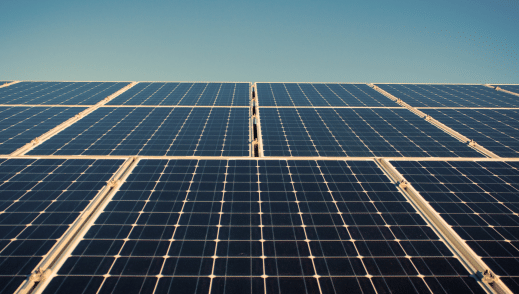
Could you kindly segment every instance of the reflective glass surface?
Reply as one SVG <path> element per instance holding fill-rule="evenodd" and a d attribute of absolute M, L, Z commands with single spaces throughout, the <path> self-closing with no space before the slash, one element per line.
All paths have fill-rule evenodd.
<path fill-rule="evenodd" d="M 38 104 L 73 105 L 93 105 L 104 99 L 129 84 L 128 82 L 20 82 L 4 88 L 0 88 L 0 104 Z"/>
<path fill-rule="evenodd" d="M 69 227 L 78 217 L 109 179 L 123 161 L 119 160 L 51 159 L 0 159 L 0 293 L 13 293 L 34 269 L 43 258 L 62 237 Z"/>

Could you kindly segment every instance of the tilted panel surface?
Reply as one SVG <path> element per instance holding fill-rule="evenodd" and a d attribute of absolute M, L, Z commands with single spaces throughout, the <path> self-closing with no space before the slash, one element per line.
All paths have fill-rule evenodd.
<path fill-rule="evenodd" d="M 85 293 L 312 293 L 431 293 L 484 293 L 461 264 L 374 162 L 255 160 L 244 161 L 238 160 L 142 160 L 50 282 L 44 293 L 71 293 L 80 289 Z"/>
<path fill-rule="evenodd" d="M 519 162 L 451 162 L 425 161 L 423 162 L 393 162 L 393 164 L 456 232 L 483 260 L 495 274 L 499 275 L 506 285 L 515 293 L 519 293 L 519 168 Z"/>
<path fill-rule="evenodd" d="M 110 178 L 122 162 L 122 160 L 82 160 L 48 159 L 43 160 L 27 159 L 0 159 L 0 293 L 13 293 L 34 269 L 41 260 L 62 237 L 65 232 Z"/>
<path fill-rule="evenodd" d="M 70 108 L 60 107 L 0 107 L 0 154 L 9 154 L 28 143 L 32 140 L 62 123 L 85 109 L 81 107 L 74 107 Z"/>
<path fill-rule="evenodd" d="M 29 154 L 40 155 L 152 155 L 161 156 L 165 155 L 186 156 L 198 155 L 217 156 L 249 156 L 249 108 L 190 108 L 102 107 L 83 118 L 72 126 L 62 131 L 29 152 Z"/>
<path fill-rule="evenodd" d="M 93 105 L 114 93 L 130 83 L 124 82 L 21 82 L 1 89 L 0 87 L 0 104 L 37 104 L 76 105 Z"/>
<path fill-rule="evenodd" d="M 356 106 L 365 107 L 398 106 L 394 102 L 371 88 L 365 84 L 331 84 L 309 83 L 257 83 L 257 88 L 259 105 L 264 106 Z"/>
<path fill-rule="evenodd" d="M 431 156 L 442 157 L 482 157 L 482 155 L 469 147 L 406 109 L 345 109 L 341 108 L 331 109 L 287 108 L 260 108 L 263 147 L 265 156 L 344 156 L 427 157 Z"/>
<path fill-rule="evenodd" d="M 497 91 L 491 88 L 486 87 L 482 85 L 450 85 L 446 84 L 442 85 L 426 84 L 377 84 L 377 86 L 414 107 L 501 107 L 506 108 L 519 107 L 519 101 L 516 96 L 508 93 Z"/>
<path fill-rule="evenodd" d="M 482 109 L 478 110 L 466 109 L 441 109 L 437 110 L 431 109 L 423 109 L 422 111 L 429 115 L 465 136 L 473 140 L 485 148 L 502 157 L 519 157 L 519 109 L 515 110 L 494 110 Z"/>
<path fill-rule="evenodd" d="M 110 105 L 175 105 L 198 106 L 248 106 L 250 102 L 250 83 L 177 83 L 173 82 L 163 83 L 155 82 L 153 83 L 140 83 L 130 89 L 117 97 L 108 103 Z"/>
<path fill-rule="evenodd" d="M 507 90 L 513 92 L 517 94 L 519 94 L 519 85 L 494 85 L 502 89 Z"/>

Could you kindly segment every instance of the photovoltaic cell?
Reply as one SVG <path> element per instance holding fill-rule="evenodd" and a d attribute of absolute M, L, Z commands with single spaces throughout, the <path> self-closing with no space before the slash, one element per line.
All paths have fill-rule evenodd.
<path fill-rule="evenodd" d="M 51 108 L 45 107 L 0 107 L 0 154 L 9 154 L 15 151 L 37 137 L 43 134 L 67 120 L 85 109 L 81 107 L 74 107 L 70 108 L 60 107 L 55 107 Z"/>
<path fill-rule="evenodd" d="M 166 108 L 102 107 L 80 120 L 70 127 L 62 131 L 29 152 L 29 154 L 48 155 L 164 155 L 189 156 L 197 155 L 210 156 L 249 156 L 249 108 Z"/>
<path fill-rule="evenodd" d="M 482 155 L 406 109 L 347 109 L 341 108 L 333 109 L 289 108 L 260 108 L 263 147 L 265 156 L 344 156 L 427 157 L 431 156 L 444 157 L 482 157 Z"/>
<path fill-rule="evenodd" d="M 364 84 L 333 84 L 311 83 L 257 83 L 258 101 L 260 106 L 352 106 L 373 107 L 390 106 L 399 106 L 389 99 L 368 86 Z"/>
<path fill-rule="evenodd" d="M 422 195 L 440 215 L 489 267 L 514 293 L 519 293 L 519 184 L 519 162 L 453 162 L 425 161 L 423 162 L 393 162 L 393 164 L 404 176 Z"/>
<path fill-rule="evenodd" d="M 128 82 L 21 82 L 1 89 L 0 87 L 0 104 L 36 104 L 74 105 L 93 105 L 114 93 L 129 84 Z"/>
<path fill-rule="evenodd" d="M 106 183 L 122 162 L 122 160 L 82 160 L 48 159 L 37 160 L 33 159 L 0 159 L 0 293 L 13 293 L 34 269 L 41 260 L 62 237 L 65 232 Z"/>
<path fill-rule="evenodd" d="M 377 166 L 374 162 L 255 160 L 246 161 L 230 160 L 142 160 L 47 286 L 44 293 L 69 293 L 79 288 L 85 293 L 171 293 L 375 293 L 399 292 L 404 293 L 484 293 L 461 264 Z"/>
<path fill-rule="evenodd" d="M 447 85 L 425 84 L 377 84 L 377 86 L 414 107 L 502 107 L 506 108 L 515 107 L 519 107 L 519 100 L 516 96 L 489 88 L 482 85 Z"/>
<path fill-rule="evenodd" d="M 502 157 L 519 157 L 519 110 L 506 109 L 500 110 L 496 110 L 482 109 L 478 110 L 468 109 L 423 109 L 422 111 L 428 114 L 453 129 L 476 142 L 487 149 Z"/>
<path fill-rule="evenodd" d="M 156 82 L 154 83 L 139 83 L 124 93 L 120 95 L 108 103 L 110 105 L 176 105 L 199 106 L 248 106 L 250 102 L 250 83 L 162 83 Z"/>

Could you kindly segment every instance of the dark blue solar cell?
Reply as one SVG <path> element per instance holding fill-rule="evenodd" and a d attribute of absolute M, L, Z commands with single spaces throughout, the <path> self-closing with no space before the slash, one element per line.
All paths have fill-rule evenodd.
<path fill-rule="evenodd" d="M 218 156 L 249 156 L 249 108 L 166 108 L 102 107 L 82 119 L 72 126 L 62 131 L 34 149 L 29 154 L 72 155 L 159 155 L 191 156 L 195 155 Z"/>
<path fill-rule="evenodd" d="M 2 127 L 0 127 L 0 154 L 9 154 L 47 132 L 85 109 L 82 107 L 73 107 L 69 108 L 61 107 L 0 107 L 0 122 Z"/>
<path fill-rule="evenodd" d="M 71 105 L 93 105 L 121 89 L 130 83 L 126 82 L 20 82 L 4 88 L 0 88 L 0 104 L 40 104 Z"/>
<path fill-rule="evenodd" d="M 519 101 L 516 96 L 481 85 L 450 85 L 446 84 L 442 85 L 430 84 L 377 84 L 377 86 L 414 107 L 519 107 Z"/>
<path fill-rule="evenodd" d="M 477 110 L 473 109 L 423 109 L 424 112 L 465 136 L 473 140 L 487 149 L 502 157 L 519 157 L 519 111 L 511 109 L 481 109 Z"/>
<path fill-rule="evenodd" d="M 259 105 L 264 106 L 365 106 L 375 107 L 386 106 L 398 106 L 394 102 L 376 91 L 365 84 L 334 84 L 312 83 L 257 83 L 257 92 Z"/>
<path fill-rule="evenodd" d="M 0 274 L 1 278 L 0 293 L 12 293 L 33 270 L 42 259 L 62 237 L 66 231 L 119 167 L 123 160 L 99 160 L 83 159 L 79 160 L 51 159 L 40 160 L 30 159 L 11 159 L 0 162 L 0 201 L 2 205 L 0 209 L 0 263 L 1 267 Z M 94 176 L 89 181 L 86 176 Z M 87 185 L 77 185 L 81 183 L 87 183 Z"/>
<path fill-rule="evenodd" d="M 175 105 L 198 106 L 248 106 L 250 102 L 250 83 L 194 83 L 176 82 L 162 83 L 157 82 L 153 83 L 139 83 L 127 91 L 123 93 L 109 102 L 110 105 Z"/>

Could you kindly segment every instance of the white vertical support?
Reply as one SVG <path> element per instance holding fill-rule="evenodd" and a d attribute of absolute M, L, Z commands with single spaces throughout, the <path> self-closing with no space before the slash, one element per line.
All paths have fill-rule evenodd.
<path fill-rule="evenodd" d="M 116 92 L 102 100 L 96 104 L 88 108 L 69 119 L 33 140 L 10 154 L 12 156 L 19 156 L 24 155 L 28 152 L 35 147 L 39 145 L 63 130 L 67 128 L 81 119 L 87 115 L 91 113 L 114 98 L 118 96 L 132 87 L 137 84 L 137 82 L 133 82 Z"/>
<path fill-rule="evenodd" d="M 406 103 L 399 98 L 382 89 L 376 85 L 372 83 L 368 84 L 366 84 L 381 94 L 395 102 L 401 106 L 406 108 L 412 112 L 420 116 L 425 115 L 424 113 Z"/>
<path fill-rule="evenodd" d="M 120 95 L 128 90 L 137 84 L 139 83 L 137 82 L 131 82 L 131 83 L 105 98 L 96 104 L 94 105 L 97 107 L 104 105 L 116 97 Z"/>
<path fill-rule="evenodd" d="M 20 294 L 39 293 L 46 287 L 50 280 L 54 277 L 61 266 L 103 210 L 138 163 L 139 159 L 135 156 L 127 159 L 115 173 L 107 183 L 98 193 L 87 207 L 65 233 L 59 242 L 55 245 L 38 265 L 33 273 L 24 281 L 14 294 Z"/>
<path fill-rule="evenodd" d="M 263 144 L 262 136 L 261 123 L 260 111 L 258 95 L 257 83 L 254 83 L 255 95 L 255 109 L 256 113 L 255 116 L 256 120 L 257 136 L 257 140 L 259 157 L 264 157 Z"/>
<path fill-rule="evenodd" d="M 513 294 L 506 285 L 496 276 L 492 272 L 476 253 L 471 249 L 434 209 L 404 177 L 391 163 L 384 158 L 376 158 L 375 160 L 378 165 L 389 177 L 402 193 L 438 235 L 444 240 L 446 244 L 470 273 L 488 293 L 502 293 Z"/>
<path fill-rule="evenodd" d="M 13 82 L 2 84 L 4 85 L 0 85 L 0 88 L 8 87 L 8 86 L 21 82 L 19 81 L 11 81 Z"/>
<path fill-rule="evenodd" d="M 249 135 L 249 155 L 250 157 L 254 157 L 254 125 L 253 114 L 254 116 L 253 110 L 254 112 L 255 100 L 254 102 L 255 97 L 253 97 L 254 89 L 252 83 L 249 83 Z"/>
<path fill-rule="evenodd" d="M 383 95 L 399 104 L 418 116 L 425 119 L 428 122 L 461 142 L 466 143 L 470 147 L 475 150 L 484 155 L 491 158 L 500 158 L 499 156 L 482 146 L 478 144 L 474 140 L 470 139 L 449 127 L 437 120 L 417 109 L 404 102 L 400 99 L 389 93 L 377 86 L 373 84 L 367 84 L 371 87 Z"/>

